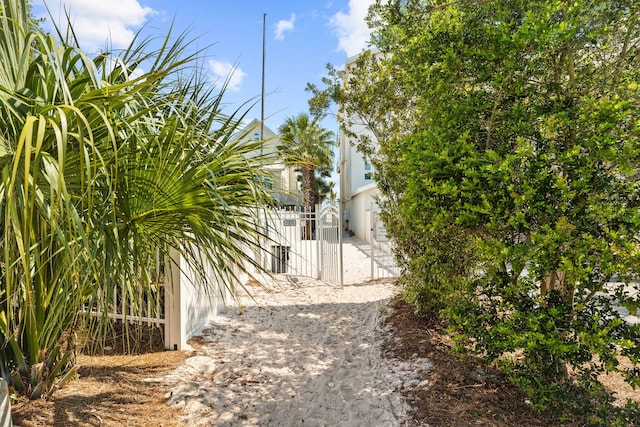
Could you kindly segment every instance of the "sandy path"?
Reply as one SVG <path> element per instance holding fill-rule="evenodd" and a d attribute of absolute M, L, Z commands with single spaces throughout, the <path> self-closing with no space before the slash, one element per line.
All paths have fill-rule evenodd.
<path fill-rule="evenodd" d="M 340 288 L 309 279 L 291 278 L 274 284 L 270 294 L 255 288 L 255 301 L 245 298 L 243 313 L 237 310 L 217 319 L 203 334 L 199 353 L 171 376 L 181 380 L 174 386 L 170 402 L 189 413 L 186 419 L 189 425 L 244 426 L 402 426 L 406 407 L 397 390 L 411 384 L 414 371 L 430 368 L 427 360 L 417 360 L 394 364 L 380 357 L 380 344 L 386 332 L 380 328 L 380 306 L 386 304 L 393 291 L 391 283 L 355 283 L 368 273 L 367 261 L 355 245 L 346 244 L 346 258 L 349 262 L 347 281 L 352 283 Z"/>

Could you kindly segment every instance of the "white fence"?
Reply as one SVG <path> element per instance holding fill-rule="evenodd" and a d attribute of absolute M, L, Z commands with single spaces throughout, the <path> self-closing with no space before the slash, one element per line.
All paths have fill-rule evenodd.
<path fill-rule="evenodd" d="M 231 295 L 228 287 L 235 284 L 226 284 L 224 280 L 216 276 L 212 267 L 204 257 L 201 258 L 201 268 L 195 272 L 186 261 L 177 251 L 173 251 L 171 256 L 175 264 L 168 270 L 171 276 L 170 289 L 167 289 L 164 307 L 165 311 L 165 348 L 180 350 L 186 348 L 188 339 L 200 333 L 210 320 L 222 313 L 231 299 Z"/>
<path fill-rule="evenodd" d="M 228 284 L 216 275 L 206 259 L 202 257 L 199 268 L 195 271 L 177 251 L 171 251 L 171 261 L 160 260 L 160 253 L 155 264 L 156 290 L 150 294 L 153 300 L 136 301 L 135 307 L 120 288 L 115 291 L 109 304 L 109 318 L 125 321 L 145 323 L 164 328 L 165 348 L 180 350 L 187 347 L 187 340 L 201 331 L 211 319 L 220 314 L 231 300 L 231 294 L 227 287 L 240 284 Z M 259 253 L 252 253 L 254 259 L 259 261 L 264 270 L 276 274 L 285 274 L 310 277 L 342 285 L 342 239 L 340 215 L 336 205 L 316 206 L 316 211 L 288 210 L 266 210 L 261 213 L 263 219 L 261 231 L 264 235 Z M 235 266 L 236 274 L 239 279 L 248 279 L 247 274 L 240 274 L 240 268 Z M 102 315 L 100 311 L 94 310 L 94 315 Z"/>
<path fill-rule="evenodd" d="M 204 257 L 197 271 L 193 270 L 177 251 L 171 251 L 172 262 L 156 261 L 157 290 L 152 295 L 153 301 L 138 301 L 138 307 L 148 306 L 139 315 L 123 294 L 113 296 L 111 318 L 134 322 L 142 322 L 164 328 L 165 346 L 169 349 L 183 349 L 187 347 L 187 340 L 201 331 L 211 319 L 220 314 L 231 300 L 231 294 L 225 286 L 225 281 L 215 276 L 213 269 Z M 276 275 L 283 274 L 310 277 L 341 286 L 343 282 L 342 231 L 341 215 L 337 203 L 316 207 L 315 211 L 291 210 L 266 210 L 261 213 L 261 232 L 264 236 L 261 243 L 261 250 L 254 250 L 252 256 L 264 270 Z M 393 255 L 393 242 L 388 239 L 382 222 L 372 205 L 370 222 L 371 226 L 371 279 L 398 277 L 400 272 Z M 249 278 L 244 274 L 240 274 L 240 268 L 235 267 L 237 276 L 243 280 Z M 215 294 L 208 290 L 219 290 Z"/>
<path fill-rule="evenodd" d="M 261 247 L 267 249 L 262 251 L 262 267 L 274 274 L 285 274 L 310 277 L 338 285 L 342 285 L 342 247 L 341 218 L 337 204 L 316 205 L 315 210 L 290 210 L 264 211 L 264 218 L 265 238 Z"/>
<path fill-rule="evenodd" d="M 151 274 L 155 279 L 150 292 L 134 302 L 122 287 L 118 286 L 113 289 L 109 296 L 98 296 L 108 298 L 108 301 L 99 301 L 91 310 L 91 315 L 100 316 L 104 314 L 100 307 L 108 307 L 108 318 L 133 323 L 140 323 L 164 329 L 165 348 L 177 350 L 185 349 L 189 338 L 199 333 L 211 319 L 223 311 L 230 300 L 230 294 L 223 281 L 216 276 L 212 267 L 203 256 L 199 268 L 196 272 L 177 250 L 170 253 L 171 261 L 162 259 L 159 250 L 155 265 L 156 271 Z"/>
<path fill-rule="evenodd" d="M 320 273 L 319 256 L 319 243 L 316 239 L 316 211 L 294 210 L 264 210 L 263 215 L 263 224 L 265 236 L 262 243 L 262 250 L 260 255 L 263 269 L 274 274 L 286 274 L 318 278 Z"/>

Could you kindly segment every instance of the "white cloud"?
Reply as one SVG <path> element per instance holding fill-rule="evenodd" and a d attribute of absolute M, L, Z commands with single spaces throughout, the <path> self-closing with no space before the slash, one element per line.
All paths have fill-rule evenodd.
<path fill-rule="evenodd" d="M 285 32 L 289 32 L 294 30 L 294 26 L 296 17 L 296 15 L 292 13 L 289 20 L 281 20 L 276 23 L 275 38 L 278 40 L 284 40 L 284 36 Z"/>
<path fill-rule="evenodd" d="M 157 13 L 152 8 L 143 6 L 136 0 L 101 1 L 93 0 L 56 0 L 47 2 L 53 18 L 64 31 L 66 27 L 66 14 L 68 14 L 81 47 L 89 52 L 107 48 L 124 48 L 131 42 L 137 30 L 152 16 Z"/>
<path fill-rule="evenodd" d="M 367 15 L 369 6 L 373 4 L 375 0 L 349 0 L 349 9 L 348 13 L 340 12 L 336 13 L 330 20 L 330 24 L 338 38 L 338 49 L 344 51 L 349 57 L 359 53 L 364 49 L 366 49 L 370 34 L 370 30 L 365 19 Z"/>
<path fill-rule="evenodd" d="M 231 91 L 239 91 L 246 75 L 241 69 L 228 62 L 215 60 L 209 60 L 209 66 L 215 80 L 221 82 L 227 82 L 227 89 Z"/>

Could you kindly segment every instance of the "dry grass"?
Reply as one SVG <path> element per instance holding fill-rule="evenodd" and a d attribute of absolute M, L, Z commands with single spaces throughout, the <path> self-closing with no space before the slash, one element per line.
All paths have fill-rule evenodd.
<path fill-rule="evenodd" d="M 80 366 L 78 379 L 71 382 L 56 393 L 51 400 L 23 401 L 15 402 L 12 407 L 14 423 L 21 427 L 50 426 L 181 426 L 179 411 L 168 406 L 165 402 L 165 396 L 170 389 L 157 380 L 182 364 L 189 354 L 185 352 L 171 351 L 129 356 L 116 355 L 112 356 L 80 356 L 78 361 Z"/>
<path fill-rule="evenodd" d="M 132 339 L 127 343 L 124 339 L 122 324 L 116 324 L 107 336 L 102 347 L 104 354 L 96 356 L 82 355 L 78 357 L 78 377 L 54 393 L 53 397 L 47 400 L 40 399 L 35 401 L 21 400 L 12 402 L 12 412 L 14 423 L 20 427 L 57 426 L 183 426 L 180 420 L 180 412 L 166 404 L 166 394 L 170 392 L 169 387 L 163 383 L 161 379 L 183 363 L 190 353 L 174 351 L 165 351 L 159 328 L 142 326 L 129 331 Z M 122 355 L 127 352 L 133 352 L 133 355 Z"/>
<path fill-rule="evenodd" d="M 416 314 L 406 303 L 396 302 L 392 314 L 385 320 L 393 329 L 393 338 L 384 345 L 385 356 L 403 359 L 415 356 L 429 359 L 433 364 L 433 369 L 425 374 L 420 380 L 429 380 L 429 387 L 402 391 L 412 407 L 411 416 L 415 426 L 427 425 L 433 427 L 466 426 L 506 426 L 539 427 L 557 425 L 550 420 L 537 414 L 524 402 L 526 397 L 517 389 L 498 371 L 480 367 L 471 361 L 462 361 L 452 354 L 450 341 L 442 332 L 443 327 L 437 318 Z"/>
<path fill-rule="evenodd" d="M 460 360 L 451 351 L 451 341 L 443 332 L 443 327 L 439 319 L 414 313 L 413 308 L 402 302 L 396 302 L 392 313 L 386 320 L 393 330 L 393 336 L 384 346 L 385 356 L 402 359 L 416 356 L 429 359 L 435 367 L 420 380 L 430 380 L 427 388 L 402 391 L 413 408 L 411 415 L 416 426 L 428 424 L 432 427 L 467 426 L 520 427 L 545 427 L 549 426 L 566 427 L 575 427 L 579 424 L 570 422 L 561 423 L 531 409 L 525 402 L 526 396 L 512 384 L 497 370 L 480 366 L 472 360 Z M 615 391 L 621 403 L 630 398 L 640 403 L 640 390 L 635 390 L 618 375 L 611 374 L 599 378 L 609 390 Z"/>

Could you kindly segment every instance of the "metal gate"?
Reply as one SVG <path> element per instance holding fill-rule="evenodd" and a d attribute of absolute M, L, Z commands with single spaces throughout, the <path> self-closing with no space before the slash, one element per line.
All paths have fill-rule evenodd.
<path fill-rule="evenodd" d="M 342 286 L 342 237 L 339 204 L 335 203 L 329 203 L 321 205 L 317 205 L 315 210 L 296 209 L 292 210 L 268 210 L 264 212 L 265 233 L 266 237 L 263 242 L 263 267 L 275 274 L 285 274 L 311 277 Z"/>
<path fill-rule="evenodd" d="M 319 251 L 320 259 L 320 279 L 324 281 L 342 286 L 343 285 L 342 244 L 342 227 L 339 203 L 331 203 L 322 207 L 318 206 L 319 213 L 318 222 Z"/>
<path fill-rule="evenodd" d="M 400 277 L 400 269 L 397 264 L 393 254 L 394 242 L 388 236 L 384 225 L 374 204 L 372 202 L 371 209 L 371 276 L 372 279 L 388 278 Z"/>

